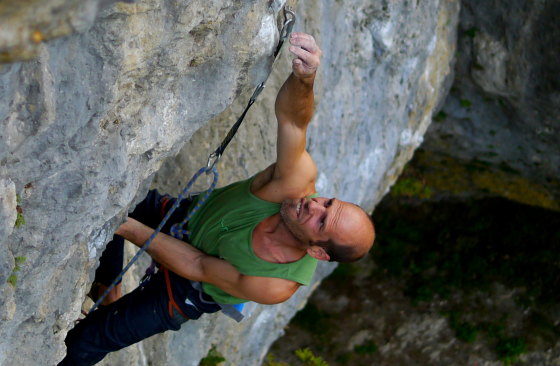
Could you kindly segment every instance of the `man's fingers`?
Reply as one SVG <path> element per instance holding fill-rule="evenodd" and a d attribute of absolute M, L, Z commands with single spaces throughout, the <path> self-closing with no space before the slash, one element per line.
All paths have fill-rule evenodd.
<path fill-rule="evenodd" d="M 304 33 L 292 33 L 290 37 L 290 44 L 289 51 L 296 56 L 292 65 L 295 75 L 299 77 L 306 77 L 313 74 L 320 64 L 320 58 L 322 53 L 320 49 L 317 45 L 313 37 Z"/>
<path fill-rule="evenodd" d="M 314 54 L 320 52 L 320 50 L 312 36 L 302 33 L 292 33 L 290 40 L 290 43 L 295 46 L 301 47 L 309 52 Z"/>
<path fill-rule="evenodd" d="M 290 46 L 289 49 L 290 53 L 291 52 L 301 59 L 305 61 L 305 60 L 310 58 L 311 56 L 311 54 L 306 50 L 299 47 L 294 46 Z"/>
<path fill-rule="evenodd" d="M 301 65 L 311 69 L 315 69 L 319 66 L 319 61 L 318 57 L 317 57 L 305 50 L 298 47 L 292 46 L 289 49 L 293 54 L 297 56 L 297 57 L 294 61 L 298 60 Z"/>

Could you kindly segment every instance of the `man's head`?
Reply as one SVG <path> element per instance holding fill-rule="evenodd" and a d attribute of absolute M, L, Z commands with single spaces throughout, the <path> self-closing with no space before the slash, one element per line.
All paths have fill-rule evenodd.
<path fill-rule="evenodd" d="M 373 224 L 368 214 L 360 207 L 351 203 L 332 198 L 304 198 L 285 200 L 282 204 L 280 214 L 289 231 L 298 239 L 306 245 L 308 254 L 318 259 L 342 262 L 351 262 L 361 258 L 369 251 L 375 238 L 375 232 Z"/>

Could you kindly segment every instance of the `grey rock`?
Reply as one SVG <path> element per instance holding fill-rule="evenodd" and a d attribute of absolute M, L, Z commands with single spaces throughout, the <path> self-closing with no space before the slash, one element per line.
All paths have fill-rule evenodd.
<path fill-rule="evenodd" d="M 0 178 L 0 282 L 4 284 L 8 282 L 9 277 L 15 267 L 15 261 L 5 242 L 7 238 L 12 232 L 16 223 L 17 215 L 16 209 L 17 205 L 15 187 L 14 183 L 9 179 Z M 14 316 L 16 309 L 14 301 L 5 301 L 0 308 L 0 320 L 5 321 Z M 0 290 L 2 297 L 9 299 L 13 297 L 14 290 L 12 284 L 4 287 Z"/>
<path fill-rule="evenodd" d="M 16 206 L 17 208 L 17 202 L 14 182 L 9 179 L 4 179 L 0 178 L 0 236 L 1 240 L 11 234 L 16 223 L 17 213 Z"/>
<path fill-rule="evenodd" d="M 165 159 L 175 156 L 188 139 L 185 150 L 167 163 L 154 181 L 156 187 L 175 192 L 216 146 L 254 89 L 269 73 L 278 36 L 277 16 L 285 1 L 140 1 L 133 3 L 41 1 L 46 10 L 38 19 L 54 29 L 66 29 L 31 45 L 35 2 L 20 3 L 17 14 L 0 13 L 10 46 L 23 49 L 20 57 L 31 61 L 7 63 L 0 70 L 0 163 L 4 180 L 10 179 L 21 198 L 27 224 L 11 233 L 1 245 L 0 262 L 12 269 L 15 256 L 26 256 L 16 287 L 0 282 L 0 308 L 5 315 L 0 328 L 0 364 L 55 364 L 65 354 L 64 337 L 77 318 L 102 249 L 126 214 L 144 194 Z M 422 139 L 434 109 L 440 106 L 450 84 L 459 6 L 457 1 L 391 2 L 355 1 L 331 2 L 309 1 L 298 5 L 298 28 L 316 36 L 325 54 L 317 86 L 317 109 L 309 134 L 309 147 L 320 169 L 318 188 L 322 194 L 352 200 L 370 211 L 394 181 Z M 105 364 L 197 364 L 213 343 L 232 363 L 259 364 L 272 341 L 281 334 L 283 327 L 313 288 L 309 286 L 283 306 L 256 307 L 248 321 L 239 326 L 219 315 L 186 324 L 180 332 L 163 334 L 110 356 Z M 272 108 L 276 91 L 289 72 L 289 57 L 284 50 L 264 94 L 221 161 L 222 184 L 254 174 L 275 159 L 275 122 Z M 326 264 L 318 274 L 317 282 L 333 268 Z M 130 281 L 143 270 L 137 267 Z"/>
<path fill-rule="evenodd" d="M 458 50 L 459 56 L 455 71 L 456 76 L 451 92 L 444 105 L 438 122 L 432 124 L 422 147 L 427 153 L 421 163 L 434 175 L 447 182 L 450 190 L 465 195 L 499 195 L 525 203 L 560 210 L 560 155 L 557 150 L 560 143 L 560 66 L 557 55 L 560 48 L 560 26 L 555 15 L 560 11 L 560 3 L 556 1 L 528 2 L 522 1 L 492 1 L 482 4 L 476 1 L 464 0 L 460 19 Z M 475 171 L 467 172 L 457 168 L 470 163 Z M 444 156 L 447 163 L 444 167 L 436 162 Z M 450 187 L 455 179 L 456 187 Z"/>

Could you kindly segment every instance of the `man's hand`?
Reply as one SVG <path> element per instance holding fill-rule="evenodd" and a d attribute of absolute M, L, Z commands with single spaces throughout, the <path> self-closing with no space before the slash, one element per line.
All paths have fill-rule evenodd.
<path fill-rule="evenodd" d="M 303 33 L 292 33 L 289 40 L 291 45 L 288 50 L 296 56 L 292 63 L 293 74 L 298 78 L 303 79 L 314 77 L 316 71 L 320 63 L 320 59 L 322 52 L 316 43 L 314 38 L 310 35 Z"/>

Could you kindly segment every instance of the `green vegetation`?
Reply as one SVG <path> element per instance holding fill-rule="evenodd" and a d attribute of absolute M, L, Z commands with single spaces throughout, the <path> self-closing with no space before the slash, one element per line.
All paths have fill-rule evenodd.
<path fill-rule="evenodd" d="M 448 117 L 447 113 L 442 110 L 441 109 L 433 118 L 433 120 L 437 122 L 442 122 Z"/>
<path fill-rule="evenodd" d="M 499 359 L 504 366 L 508 366 L 516 362 L 520 356 L 528 351 L 528 347 L 524 339 L 520 337 L 507 335 L 507 328 L 504 319 L 495 320 L 491 322 L 485 322 L 471 323 L 460 319 L 461 315 L 457 312 L 451 312 L 449 315 L 450 326 L 456 333 L 456 337 L 461 340 L 468 343 L 472 343 L 476 341 L 479 334 L 483 334 L 487 342 L 494 345 L 494 349 Z"/>
<path fill-rule="evenodd" d="M 16 220 L 14 226 L 16 228 L 18 228 L 25 224 L 25 219 L 23 215 L 23 211 L 21 207 L 20 208 L 21 198 L 19 194 L 16 194 L 16 199 L 17 207 L 16 205 L 17 215 Z"/>
<path fill-rule="evenodd" d="M 16 287 L 17 283 L 17 273 L 21 270 L 20 266 L 24 264 L 26 260 L 26 257 L 20 256 L 16 257 L 15 258 L 15 264 L 11 274 L 8 276 L 7 283 L 11 284 L 14 288 Z"/>
<path fill-rule="evenodd" d="M 272 353 L 268 353 L 265 360 L 263 364 L 263 366 L 289 366 L 289 364 L 282 362 L 276 361 L 275 357 Z"/>
<path fill-rule="evenodd" d="M 226 361 L 222 354 L 219 353 L 216 348 L 213 344 L 207 355 L 207 356 L 202 359 L 201 360 L 199 366 L 216 366 L 225 361 Z"/>
<path fill-rule="evenodd" d="M 476 341 L 479 331 L 479 330 L 475 325 L 471 323 L 460 319 L 460 315 L 457 311 L 453 311 L 448 314 L 449 322 L 450 326 L 455 332 L 456 337 L 461 340 L 468 343 L 472 343 Z"/>
<path fill-rule="evenodd" d="M 474 38 L 475 37 L 478 30 L 476 27 L 471 27 L 471 28 L 465 31 L 464 34 L 469 37 L 472 38 Z"/>
<path fill-rule="evenodd" d="M 302 348 L 304 349 L 299 349 L 294 351 L 295 354 L 297 358 L 301 361 L 303 366 L 328 366 L 328 363 L 321 358 L 321 357 L 316 355 L 308 348 Z"/>
<path fill-rule="evenodd" d="M 461 107 L 466 108 L 468 108 L 472 106 L 472 102 L 470 100 L 466 99 L 460 99 L 460 103 Z"/>
<path fill-rule="evenodd" d="M 15 289 L 17 282 L 17 275 L 14 273 L 13 273 L 8 277 L 7 282 L 7 283 L 11 284 Z"/>
<path fill-rule="evenodd" d="M 501 360 L 504 366 L 508 366 L 512 364 L 518 360 L 519 356 L 527 352 L 528 348 L 524 340 L 518 337 L 508 337 L 500 340 L 496 346 L 496 351 L 500 360 Z"/>
<path fill-rule="evenodd" d="M 319 356 L 315 355 L 311 349 L 306 347 L 294 351 L 294 354 L 300 362 L 297 364 L 300 366 L 329 366 L 328 363 Z M 274 356 L 271 352 L 267 356 L 263 366 L 291 366 L 285 362 L 280 362 L 276 361 Z"/>
<path fill-rule="evenodd" d="M 396 196 L 415 197 L 424 199 L 432 197 L 432 190 L 428 187 L 420 180 L 412 178 L 403 178 L 399 179 L 391 189 L 391 195 Z"/>

